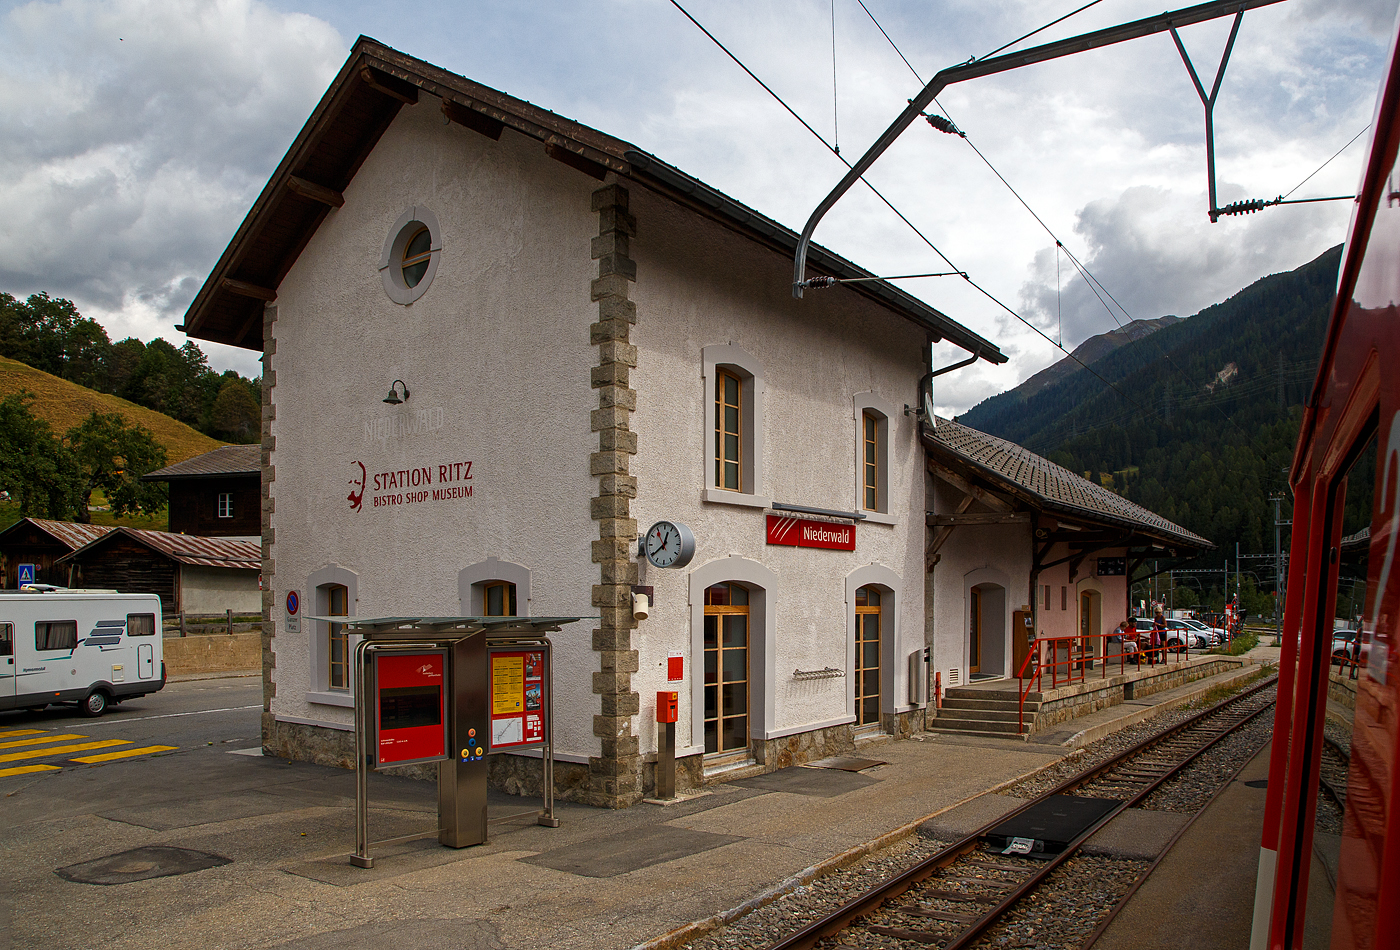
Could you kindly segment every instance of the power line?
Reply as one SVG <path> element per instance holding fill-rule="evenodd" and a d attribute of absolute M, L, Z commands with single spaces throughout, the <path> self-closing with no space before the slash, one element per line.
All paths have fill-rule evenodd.
<path fill-rule="evenodd" d="M 1292 189 L 1281 197 L 1280 201 L 1286 199 L 1305 183 L 1317 174 L 1365 133 L 1371 126 L 1369 122 L 1365 127 L 1313 172 Z M 1316 200 L 1338 200 L 1336 199 L 1313 199 Z"/>
<path fill-rule="evenodd" d="M 1071 17 L 1084 10 L 1096 5 L 1102 0 L 1092 0 L 1077 9 L 1056 19 L 1045 25 L 1001 46 L 980 58 L 987 59 Z"/>
<path fill-rule="evenodd" d="M 952 269 L 961 275 L 968 284 L 997 306 L 1004 310 L 1059 350 L 1131 404 L 1145 411 L 1144 407 L 1042 331 L 969 277 L 966 272 L 959 268 L 916 226 L 867 180 L 862 176 L 860 180 Z M 838 150 L 822 136 L 708 30 L 676 0 L 669 0 L 675 7 L 765 90 L 846 166 L 851 169 L 851 163 L 841 157 Z"/>

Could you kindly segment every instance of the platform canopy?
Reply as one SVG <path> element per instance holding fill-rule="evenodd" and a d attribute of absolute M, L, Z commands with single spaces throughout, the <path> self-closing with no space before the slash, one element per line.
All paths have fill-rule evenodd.
<path fill-rule="evenodd" d="M 370 617 L 352 616 L 310 616 L 306 619 L 340 624 L 346 632 L 372 639 L 415 637 L 428 637 L 436 639 L 464 638 L 485 632 L 495 636 L 515 635 L 536 637 L 547 633 L 560 631 L 564 625 L 587 619 L 599 619 L 595 616 L 541 617 L 425 617 L 403 616 Z"/>

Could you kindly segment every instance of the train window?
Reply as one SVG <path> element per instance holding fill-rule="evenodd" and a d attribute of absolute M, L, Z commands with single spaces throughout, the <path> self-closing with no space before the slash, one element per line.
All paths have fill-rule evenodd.
<path fill-rule="evenodd" d="M 35 648 L 39 651 L 72 651 L 77 646 L 77 625 L 75 620 L 59 621 L 35 622 Z"/>
<path fill-rule="evenodd" d="M 127 635 L 132 636 L 155 636 L 155 614 L 127 614 Z"/>

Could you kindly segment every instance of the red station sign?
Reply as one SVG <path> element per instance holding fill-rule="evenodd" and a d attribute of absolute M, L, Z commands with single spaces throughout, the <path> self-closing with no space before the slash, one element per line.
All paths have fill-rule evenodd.
<path fill-rule="evenodd" d="M 855 526 L 775 515 L 767 515 L 767 544 L 818 548 L 853 551 L 855 547 Z"/>
<path fill-rule="evenodd" d="M 437 761 L 447 758 L 448 753 L 446 708 L 445 651 L 438 651 L 374 654 L 375 767 Z"/>

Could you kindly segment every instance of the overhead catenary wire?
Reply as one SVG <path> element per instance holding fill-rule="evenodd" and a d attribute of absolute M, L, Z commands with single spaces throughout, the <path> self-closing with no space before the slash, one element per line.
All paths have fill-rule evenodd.
<path fill-rule="evenodd" d="M 1130 322 L 1135 319 L 1126 310 L 1061 241 L 1053 230 L 980 150 L 967 134 L 956 126 L 956 122 L 936 97 L 933 101 L 943 113 L 947 120 L 954 128 L 959 136 L 974 152 L 995 176 L 999 180 L 1051 238 L 1055 241 L 1057 250 L 1057 311 L 1059 295 L 1058 278 L 1058 252 L 1062 250 L 1076 269 L 1119 329 L 1124 329 L 1123 325 L 1105 299 L 1105 295 L 1112 301 Z M 897 45 L 862 1 L 858 0 L 868 16 L 880 31 L 890 45 L 920 83 L 924 82 L 923 78 L 899 49 Z M 1184 381 L 1189 383 L 1189 379 L 1184 372 L 1175 362 L 1160 341 L 1154 341 L 1154 343 L 1172 368 Z M 1097 0 L 1089 3 L 1033 32 L 1020 39 L 1025 39 L 1093 5 Z M 1242 436 L 1248 437 L 1239 426 L 1221 411 L 1222 418 Z M 948 129 L 933 121 L 934 117 L 926 116 L 932 126 L 942 131 L 948 131 Z M 1021 41 L 1017 39 L 993 52 L 998 52 Z M 1063 352 L 1068 352 L 1063 346 L 1062 342 L 1056 346 Z M 1077 359 L 1081 366 L 1088 366 Z M 1031 325 L 1022 319 L 1023 324 Z M 1120 392 L 1117 387 L 1113 387 L 1115 391 Z"/>
<path fill-rule="evenodd" d="M 836 43 L 836 19 L 835 0 L 831 0 L 831 29 L 832 71 L 833 105 L 833 151 L 839 155 L 839 114 L 837 76 Z"/>
<path fill-rule="evenodd" d="M 950 267 L 960 275 L 967 283 L 995 305 L 1019 321 L 1121 396 L 1126 401 L 1143 411 L 1150 411 L 1051 338 L 1042 330 L 977 283 L 964 271 L 956 266 L 919 228 L 863 176 L 859 179 L 878 198 Z M 765 83 L 676 0 L 670 0 L 671 4 L 753 79 L 810 133 L 815 137 L 848 168 L 852 167 L 831 144 Z"/>

